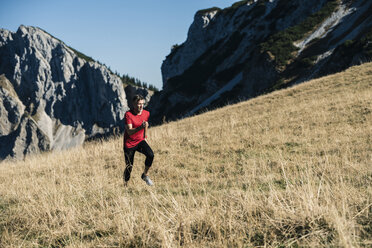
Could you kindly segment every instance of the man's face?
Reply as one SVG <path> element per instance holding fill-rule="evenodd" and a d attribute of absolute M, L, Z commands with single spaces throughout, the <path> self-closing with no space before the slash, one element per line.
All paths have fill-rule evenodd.
<path fill-rule="evenodd" d="M 137 113 L 141 113 L 143 109 L 145 101 L 144 100 L 140 100 L 136 102 L 134 102 L 134 111 Z"/>

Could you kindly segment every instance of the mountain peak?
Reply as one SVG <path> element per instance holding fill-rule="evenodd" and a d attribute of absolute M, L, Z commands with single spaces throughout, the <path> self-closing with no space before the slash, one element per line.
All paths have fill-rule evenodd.
<path fill-rule="evenodd" d="M 288 1 L 274 0 L 260 0 L 256 1 L 240 1 L 225 9 L 212 8 L 198 11 L 189 29 L 186 41 L 171 52 L 163 62 L 161 69 L 163 78 L 163 92 L 158 98 L 161 104 L 153 103 L 153 118 L 159 115 L 168 119 L 177 119 L 201 110 L 198 106 L 209 109 L 240 100 L 254 97 L 267 92 L 345 69 L 353 65 L 371 60 L 371 51 L 366 40 L 370 40 L 372 30 L 371 1 L 357 0 L 347 2 L 335 0 Z M 353 52 L 349 51 L 352 46 Z"/>
<path fill-rule="evenodd" d="M 3 103 L 0 107 L 0 113 L 5 113 L 0 116 L 0 144 L 5 144 L 0 146 L 0 160 L 7 157 L 22 158 L 28 154 L 48 150 L 59 150 L 82 144 L 84 140 L 103 135 L 108 135 L 119 129 L 125 112 L 128 108 L 127 99 L 127 91 L 131 99 L 131 94 L 135 94 L 138 90 L 130 85 L 125 93 L 121 79 L 115 75 L 106 67 L 96 62 L 92 63 L 92 59 L 67 46 L 61 41 L 40 28 L 21 25 L 15 33 L 5 30 L 0 30 L 0 75 L 5 74 L 1 78 L 0 99 Z M 148 91 L 140 89 L 145 96 L 149 97 Z"/>

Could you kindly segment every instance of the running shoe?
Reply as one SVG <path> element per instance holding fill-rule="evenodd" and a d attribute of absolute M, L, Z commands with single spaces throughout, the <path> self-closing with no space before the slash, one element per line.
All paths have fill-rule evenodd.
<path fill-rule="evenodd" d="M 141 178 L 145 181 L 147 185 L 152 186 L 153 186 L 153 182 L 152 181 L 149 177 L 149 176 L 142 174 Z"/>

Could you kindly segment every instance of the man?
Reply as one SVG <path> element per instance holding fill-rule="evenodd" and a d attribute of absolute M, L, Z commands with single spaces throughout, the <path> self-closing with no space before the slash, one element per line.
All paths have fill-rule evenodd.
<path fill-rule="evenodd" d="M 144 173 L 143 171 L 141 178 L 145 181 L 147 185 L 152 186 L 153 183 L 147 174 L 152 164 L 154 157 L 153 152 L 151 148 L 148 144 L 146 138 L 146 133 L 148 126 L 148 121 L 150 113 L 143 109 L 145 101 L 141 95 L 135 95 L 132 101 L 133 105 L 131 109 L 125 113 L 125 123 L 124 146 L 124 151 L 126 167 L 124 171 L 124 186 L 127 186 L 131 173 L 133 165 L 135 152 L 138 151 L 146 156 Z"/>

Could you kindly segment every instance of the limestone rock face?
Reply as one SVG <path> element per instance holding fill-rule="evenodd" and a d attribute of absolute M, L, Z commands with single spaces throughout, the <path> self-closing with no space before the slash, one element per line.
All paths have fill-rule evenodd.
<path fill-rule="evenodd" d="M 152 99 L 150 106 L 154 123 L 161 123 L 164 119 L 168 120 L 177 119 L 233 102 L 254 97 L 270 91 L 302 82 L 307 80 L 343 70 L 350 66 L 372 60 L 372 15 L 372 1 L 357 0 L 353 1 L 301 0 L 286 1 L 280 0 L 251 0 L 240 1 L 228 8 L 222 9 L 214 8 L 198 11 L 189 29 L 186 41 L 182 44 L 173 46 L 171 52 L 162 63 L 163 90 Z"/>
<path fill-rule="evenodd" d="M 119 77 L 113 74 L 104 66 L 83 55 L 67 46 L 62 42 L 39 28 L 22 26 L 14 33 L 0 28 L 0 158 L 22 158 L 28 154 L 43 151 L 64 149 L 82 144 L 85 140 L 101 135 L 106 135 L 111 133 L 120 126 L 124 114 L 128 109 L 127 99 L 132 97 L 126 94 L 121 81 Z M 151 95 L 144 89 L 145 95 Z M 136 93 L 135 89 L 129 93 Z"/>
<path fill-rule="evenodd" d="M 12 84 L 6 79 L 4 75 L 0 75 L 0 132 L 0 136 L 5 136 L 10 134 L 16 127 L 20 122 L 24 112 L 25 108 L 22 102 L 18 98 L 16 93 L 13 88 Z"/>

